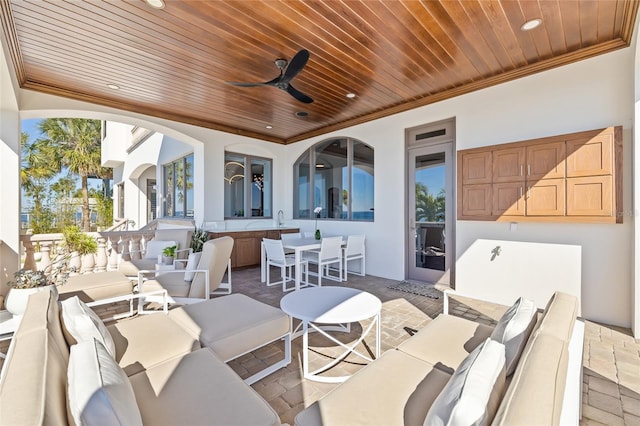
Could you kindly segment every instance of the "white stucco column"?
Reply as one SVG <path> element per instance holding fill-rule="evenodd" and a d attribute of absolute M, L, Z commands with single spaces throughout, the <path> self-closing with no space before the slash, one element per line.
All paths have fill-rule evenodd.
<path fill-rule="evenodd" d="M 631 326 L 633 334 L 635 338 L 640 338 L 640 149 L 638 146 L 640 139 L 640 45 L 637 41 L 640 24 L 636 18 L 636 26 L 633 39 L 632 47 L 635 52 L 634 69 L 633 67 L 634 79 L 634 98 L 635 104 L 634 113 L 633 136 L 633 169 L 633 203 L 631 207 L 631 216 L 634 223 L 633 254 L 632 252 L 633 259 L 632 263 L 633 267 L 632 277 L 633 281 L 631 290 L 632 310 Z"/>
<path fill-rule="evenodd" d="M 20 218 L 20 187 L 19 183 L 20 161 L 19 157 L 21 128 L 17 97 L 12 78 L 7 61 L 9 60 L 5 53 L 6 42 L 2 37 L 0 53 L 0 187 L 2 198 L 0 214 L 0 294 L 6 294 L 9 286 L 3 285 L 12 278 L 12 274 L 19 268 L 19 260 L 20 244 L 19 240 Z"/>

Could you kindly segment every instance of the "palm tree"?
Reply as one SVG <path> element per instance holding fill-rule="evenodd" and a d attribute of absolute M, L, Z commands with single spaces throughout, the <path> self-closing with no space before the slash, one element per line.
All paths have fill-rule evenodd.
<path fill-rule="evenodd" d="M 21 137 L 21 161 L 20 180 L 21 186 L 27 196 L 33 200 L 33 204 L 31 220 L 31 226 L 35 233 L 48 232 L 51 230 L 51 213 L 46 203 L 49 197 L 49 190 L 48 181 L 55 175 L 57 171 L 55 166 L 54 153 L 45 146 L 40 139 L 29 143 L 29 136 L 26 132 L 22 132 Z"/>
<path fill-rule="evenodd" d="M 82 210 L 82 227 L 84 231 L 90 231 L 90 217 L 88 187 L 88 180 L 89 176 L 105 177 L 110 174 L 110 170 L 101 167 L 101 122 L 97 120 L 70 118 L 53 118 L 40 121 L 39 128 L 46 138 L 44 142 L 57 152 L 56 165 L 60 172 L 64 166 L 71 172 L 80 176 L 81 180 Z"/>

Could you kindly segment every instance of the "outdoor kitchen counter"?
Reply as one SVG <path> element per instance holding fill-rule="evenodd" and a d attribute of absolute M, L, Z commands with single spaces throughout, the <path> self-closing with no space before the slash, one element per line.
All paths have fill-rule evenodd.
<path fill-rule="evenodd" d="M 228 229 L 217 231 L 209 231 L 210 238 L 218 238 L 224 236 L 231 236 L 234 240 L 234 246 L 231 256 L 232 268 L 239 268 L 260 265 L 261 257 L 261 243 L 263 238 L 280 239 L 282 234 L 300 232 L 300 228 L 286 227 L 270 227 L 266 226 L 259 229 L 244 229 L 240 228 L 234 229 Z"/>

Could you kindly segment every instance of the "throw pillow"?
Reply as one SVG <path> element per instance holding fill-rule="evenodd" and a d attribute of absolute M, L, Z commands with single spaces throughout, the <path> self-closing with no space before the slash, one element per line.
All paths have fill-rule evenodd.
<path fill-rule="evenodd" d="M 505 345 L 506 349 L 506 372 L 507 376 L 511 375 L 515 370 L 523 350 L 536 323 L 537 315 L 537 308 L 533 301 L 520 297 L 505 313 L 500 319 L 491 336 L 492 339 Z"/>
<path fill-rule="evenodd" d="M 143 425 L 133 389 L 129 380 L 122 368 L 116 363 L 101 343 L 94 338 L 71 346 L 67 373 L 68 379 L 68 397 L 69 411 L 76 425 Z"/>
<path fill-rule="evenodd" d="M 158 259 L 158 256 L 162 255 L 164 248 L 173 246 L 177 245 L 175 241 L 155 240 L 151 240 L 146 243 L 145 250 L 145 254 L 144 258 L 149 259 L 154 259 L 154 260 Z"/>
<path fill-rule="evenodd" d="M 187 263 L 185 269 L 188 271 L 197 269 L 201 256 L 202 252 L 193 253 L 189 254 Z M 190 282 L 193 280 L 195 273 L 193 272 L 185 272 L 184 280 Z"/>
<path fill-rule="evenodd" d="M 116 355 L 115 345 L 112 337 L 107 328 L 97 314 L 76 296 L 74 296 L 61 302 L 62 310 L 63 330 L 66 338 L 70 346 L 80 342 L 89 341 L 95 338 L 102 343 L 114 359 Z"/>
<path fill-rule="evenodd" d="M 505 383 L 505 346 L 488 338 L 485 342 L 479 346 L 465 358 L 429 409 L 424 424 L 426 426 L 449 426 L 453 425 L 460 426 L 490 424 L 496 412 L 503 394 Z"/>

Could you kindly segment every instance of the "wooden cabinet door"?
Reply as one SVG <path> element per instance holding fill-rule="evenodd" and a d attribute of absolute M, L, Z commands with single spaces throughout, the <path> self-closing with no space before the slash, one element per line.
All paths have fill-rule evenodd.
<path fill-rule="evenodd" d="M 527 177 L 527 181 L 535 182 L 540 179 L 552 179 L 565 177 L 565 145 L 564 141 L 531 145 L 526 147 Z"/>
<path fill-rule="evenodd" d="M 463 185 L 462 207 L 461 211 L 463 216 L 483 217 L 487 217 L 491 216 L 491 184 L 485 184 L 483 185 Z"/>
<path fill-rule="evenodd" d="M 236 238 L 234 244 L 234 256 L 232 256 L 232 267 L 242 267 L 254 265 L 256 264 L 256 256 L 258 259 L 257 263 L 259 264 L 260 250 L 256 251 L 255 238 Z"/>
<path fill-rule="evenodd" d="M 526 148 L 524 147 L 518 147 L 514 148 L 502 149 L 492 151 L 492 183 L 513 182 L 523 182 L 525 179 L 524 173 Z"/>
<path fill-rule="evenodd" d="M 491 151 L 487 150 L 487 151 L 468 153 L 463 154 L 461 159 L 462 165 L 462 184 L 467 185 L 486 184 L 491 183 L 491 172 L 492 168 L 491 161 Z"/>
<path fill-rule="evenodd" d="M 612 183 L 612 176 L 589 176 L 589 177 L 567 178 L 567 216 L 610 216 L 614 214 L 613 204 Z"/>
<path fill-rule="evenodd" d="M 613 128 L 609 128 L 591 137 L 587 136 L 581 138 L 566 140 L 567 158 L 567 177 L 580 177 L 585 176 L 608 175 L 613 174 L 613 143 L 614 137 L 613 132 Z"/>
<path fill-rule="evenodd" d="M 524 186 L 524 182 L 512 182 L 510 183 L 494 183 L 492 187 L 492 212 L 493 216 L 511 215 L 516 216 L 524 216 L 525 212 Z"/>
<path fill-rule="evenodd" d="M 565 179 L 542 179 L 527 188 L 526 201 L 526 216 L 563 216 L 565 213 Z"/>

